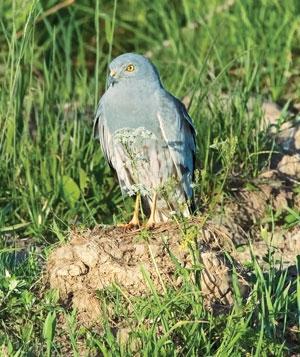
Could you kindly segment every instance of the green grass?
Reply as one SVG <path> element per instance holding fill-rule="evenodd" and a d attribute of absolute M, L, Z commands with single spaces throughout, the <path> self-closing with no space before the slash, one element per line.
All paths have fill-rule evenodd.
<path fill-rule="evenodd" d="M 0 2 L 0 232 L 2 236 L 0 246 L 0 344 L 6 345 L 10 355 L 64 354 L 54 327 L 59 311 L 66 315 L 69 332 L 64 334 L 75 354 L 79 354 L 78 340 L 92 350 L 101 350 L 104 355 L 130 355 L 131 345 L 121 346 L 111 332 L 111 324 L 106 319 L 103 332 L 91 331 L 76 325 L 75 312 L 65 310 L 59 306 L 55 292 L 46 292 L 41 299 L 35 288 L 39 285 L 41 265 L 53 243 L 63 240 L 66 233 L 73 225 L 91 227 L 98 223 L 110 223 L 127 219 L 132 205 L 130 200 L 124 201 L 114 178 L 103 158 L 99 145 L 92 137 L 92 120 L 97 101 L 104 89 L 107 66 L 111 58 L 123 52 L 132 51 L 148 54 L 157 66 L 167 89 L 181 98 L 187 95 L 193 98 L 189 111 L 197 127 L 197 173 L 196 192 L 198 203 L 211 210 L 227 193 L 232 174 L 248 180 L 257 175 L 268 160 L 272 144 L 259 130 L 262 115 L 260 105 L 263 98 L 281 102 L 299 101 L 300 41 L 300 4 L 298 0 L 233 1 L 209 0 L 100 1 L 83 0 L 50 13 L 46 11 L 56 5 L 57 1 L 29 1 L 13 0 Z M 290 282 L 288 293 L 285 274 L 276 275 L 272 263 L 268 274 L 264 275 L 254 260 L 252 266 L 253 280 L 251 297 L 244 303 L 237 297 L 231 314 L 215 317 L 203 309 L 199 289 L 187 278 L 181 291 L 171 290 L 164 296 L 153 296 L 153 301 L 133 300 L 136 319 L 131 322 L 136 330 L 132 339 L 140 345 L 144 355 L 210 355 L 225 356 L 250 354 L 258 356 L 281 355 L 298 349 L 299 337 L 289 337 L 291 327 L 299 331 L 300 291 L 299 277 Z M 126 314 L 123 298 L 117 289 L 107 292 L 120 316 Z M 16 251 L 23 237 L 33 246 L 24 262 L 18 262 Z M 249 97 L 255 97 L 253 112 L 247 109 Z M 225 104 L 220 98 L 224 93 L 230 97 Z"/>

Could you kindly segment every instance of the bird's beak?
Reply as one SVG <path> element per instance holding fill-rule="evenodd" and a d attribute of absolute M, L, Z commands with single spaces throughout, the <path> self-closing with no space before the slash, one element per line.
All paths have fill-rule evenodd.
<path fill-rule="evenodd" d="M 117 82 L 116 77 L 116 72 L 115 70 L 111 70 L 111 71 L 108 77 L 108 86 L 112 85 L 112 86 Z"/>

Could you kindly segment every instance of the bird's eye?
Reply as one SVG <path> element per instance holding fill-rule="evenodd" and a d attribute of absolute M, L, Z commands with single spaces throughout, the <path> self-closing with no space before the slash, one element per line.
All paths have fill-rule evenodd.
<path fill-rule="evenodd" d="M 133 64 L 129 64 L 126 68 L 126 71 L 129 72 L 133 72 L 135 68 Z"/>

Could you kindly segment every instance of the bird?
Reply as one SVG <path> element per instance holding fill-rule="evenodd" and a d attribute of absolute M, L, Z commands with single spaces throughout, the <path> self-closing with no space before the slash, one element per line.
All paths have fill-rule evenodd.
<path fill-rule="evenodd" d="M 171 220 L 174 215 L 180 214 L 184 217 L 191 217 L 193 202 L 193 184 L 195 165 L 196 139 L 196 132 L 194 124 L 183 103 L 164 88 L 157 69 L 151 61 L 142 55 L 135 53 L 125 53 L 113 59 L 109 65 L 109 74 L 107 78 L 107 87 L 99 102 L 94 119 L 94 134 L 99 140 L 105 158 L 112 169 L 116 172 L 120 187 L 123 195 L 136 196 L 134 210 L 132 218 L 126 227 L 140 226 L 140 214 L 148 215 L 147 227 L 153 227 L 157 224 Z"/>

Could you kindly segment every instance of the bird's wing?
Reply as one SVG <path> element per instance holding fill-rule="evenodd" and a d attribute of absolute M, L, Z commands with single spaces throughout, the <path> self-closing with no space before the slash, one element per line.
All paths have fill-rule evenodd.
<path fill-rule="evenodd" d="M 180 101 L 168 93 L 166 92 L 160 95 L 160 106 L 157 115 L 162 135 L 168 146 L 172 160 L 176 168 L 178 177 L 181 181 L 187 198 L 192 196 L 192 189 L 191 185 L 193 178 L 194 170 L 196 145 L 195 138 L 196 132 L 193 123 L 184 106 Z"/>
<path fill-rule="evenodd" d="M 102 97 L 99 102 L 98 106 L 94 120 L 93 130 L 94 134 L 94 137 L 99 139 L 104 156 L 111 168 L 113 168 L 112 163 L 113 151 L 112 142 L 112 138 L 106 124 L 106 119 L 104 113 L 103 106 L 103 102 Z"/>

